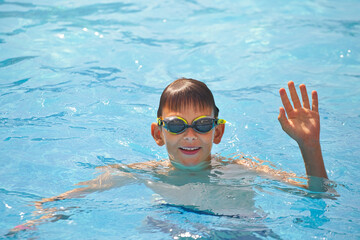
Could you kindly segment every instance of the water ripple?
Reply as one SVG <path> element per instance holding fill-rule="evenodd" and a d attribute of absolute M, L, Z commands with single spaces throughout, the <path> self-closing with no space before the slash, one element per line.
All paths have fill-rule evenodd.
<path fill-rule="evenodd" d="M 26 198 L 35 199 L 41 199 L 41 197 L 37 195 L 29 193 L 19 191 L 15 191 L 7 190 L 3 188 L 0 188 L 0 194 L 11 195 L 13 195 Z"/>
<path fill-rule="evenodd" d="M 31 3 L 14 2 L 6 2 L 2 1 L 1 0 L 0 5 L 6 5 L 4 4 L 10 5 L 14 5 L 24 7 L 35 7 L 37 6 Z"/>
<path fill-rule="evenodd" d="M 26 139 L 29 137 L 27 136 L 22 136 L 20 137 L 8 137 L 3 140 L 4 141 L 8 141 L 12 139 Z"/>
<path fill-rule="evenodd" d="M 267 93 L 272 95 L 277 96 L 278 85 L 274 84 L 266 84 L 268 85 L 258 86 L 248 87 L 231 90 L 213 91 L 226 96 L 230 96 L 234 99 L 241 99 L 245 96 L 248 96 L 253 95 L 259 93 L 264 94 L 262 93 Z M 253 99 L 256 101 L 262 102 L 261 99 Z"/>
<path fill-rule="evenodd" d="M 30 78 L 27 78 L 23 79 L 13 82 L 9 84 L 0 84 L 0 88 L 9 88 L 19 86 L 25 83 L 29 80 L 30 80 Z"/>
<path fill-rule="evenodd" d="M 62 92 L 67 90 L 66 86 L 63 85 L 65 85 L 72 82 L 69 80 L 67 81 L 62 82 L 55 84 L 50 84 L 44 85 L 40 87 L 31 88 L 27 88 L 26 93 L 28 93 L 36 91 L 42 91 L 58 92 Z"/>
<path fill-rule="evenodd" d="M 87 76 L 91 76 L 97 80 L 106 78 L 111 76 L 114 74 L 119 73 L 122 71 L 117 68 L 113 67 L 103 68 L 105 67 L 90 67 L 92 68 L 81 71 L 74 71 L 73 73 L 82 75 Z M 115 77 L 109 80 L 113 81 L 119 78 L 117 77 Z"/>
<path fill-rule="evenodd" d="M 31 59 L 36 57 L 38 56 L 22 56 L 24 57 L 20 57 L 10 58 L 0 62 L 0 68 L 6 67 L 20 62 L 26 60 Z M 0 14 L 1 16 L 1 12 Z"/>
<path fill-rule="evenodd" d="M 131 9 L 135 4 L 123 3 L 118 2 L 114 3 L 96 4 L 83 6 L 75 8 L 70 8 L 62 7 L 62 8 L 43 5 L 38 7 L 42 7 L 42 9 L 39 8 L 30 10 L 25 12 L 23 11 L 0 11 L 0 18 L 14 18 L 35 19 L 39 19 L 43 20 L 47 19 L 51 19 L 56 21 L 60 19 L 60 20 L 65 21 L 65 19 L 74 19 L 74 16 L 81 17 L 90 16 L 88 15 L 119 13 L 136 13 L 142 10 L 136 9 Z"/>
<path fill-rule="evenodd" d="M 62 112 L 58 113 L 42 117 L 21 118 L 13 118 L 15 119 L 8 118 L 0 118 L 0 122 L 2 127 L 9 127 L 11 128 L 15 126 L 34 125 L 43 125 L 48 122 L 47 121 L 48 119 L 57 118 L 55 119 L 61 118 L 67 115 L 67 112 Z M 50 125 L 46 124 L 46 126 L 52 126 L 54 125 L 53 121 Z"/>
<path fill-rule="evenodd" d="M 193 48 L 202 47 L 211 44 L 210 42 L 199 41 L 195 42 L 190 42 L 185 40 L 179 39 L 160 39 L 148 38 L 137 36 L 135 36 L 132 32 L 126 31 L 122 32 L 123 35 L 121 39 L 118 39 L 114 41 L 129 43 L 130 44 L 142 44 L 154 47 L 161 47 L 165 44 L 172 44 L 177 45 L 183 48 L 183 47 L 188 48 Z M 124 39 L 127 39 L 127 42 L 124 41 Z"/>
<path fill-rule="evenodd" d="M 45 138 L 41 137 L 39 138 L 34 138 L 30 140 L 33 141 L 54 141 L 65 140 L 78 139 L 78 137 L 74 137 L 60 138 Z"/>

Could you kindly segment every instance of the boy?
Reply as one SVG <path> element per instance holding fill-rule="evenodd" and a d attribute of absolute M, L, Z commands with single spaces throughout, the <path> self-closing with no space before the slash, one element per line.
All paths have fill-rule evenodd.
<path fill-rule="evenodd" d="M 181 78 L 175 81 L 165 88 L 162 94 L 157 114 L 157 122 L 151 124 L 151 133 L 157 145 L 161 146 L 165 145 L 170 159 L 163 161 L 152 161 L 144 163 L 137 163 L 124 166 L 118 165 L 107 167 L 105 173 L 95 179 L 78 184 L 87 186 L 72 190 L 55 197 L 42 199 L 35 204 L 36 208 L 46 214 L 39 219 L 29 221 L 12 229 L 11 233 L 30 228 L 50 218 L 54 218 L 56 209 L 44 209 L 42 205 L 47 202 L 70 198 L 82 197 L 86 194 L 97 191 L 102 191 L 114 187 L 118 187 L 131 182 L 142 182 L 163 196 L 168 195 L 172 204 L 187 206 L 196 205 L 202 210 L 214 210 L 214 205 L 201 206 L 201 199 L 196 203 L 192 194 L 193 187 L 186 189 L 189 198 L 184 197 L 176 186 L 183 186 L 193 181 L 204 183 L 209 185 L 199 185 L 203 190 L 211 187 L 209 176 L 212 169 L 224 163 L 222 157 L 215 157 L 211 156 L 212 143 L 219 144 L 225 131 L 225 120 L 218 118 L 219 110 L 216 105 L 212 94 L 208 87 L 202 82 L 192 79 Z M 298 143 L 305 165 L 306 173 L 309 178 L 309 187 L 313 190 L 322 190 L 321 181 L 312 181 L 313 177 L 326 180 L 327 176 L 323 161 L 319 139 L 320 127 L 318 108 L 318 100 L 316 91 L 312 91 L 312 105 L 311 109 L 305 85 L 300 85 L 302 100 L 301 104 L 293 82 L 289 82 L 288 85 L 294 108 L 291 104 L 284 88 L 279 91 L 284 108 L 281 107 L 278 119 L 284 131 Z M 258 163 L 253 162 L 248 158 L 241 157 L 240 159 L 231 159 L 231 169 L 236 165 L 249 166 L 257 172 L 262 172 L 273 177 L 298 185 L 298 183 L 291 179 L 295 175 L 271 169 Z M 244 209 L 253 208 L 253 191 L 241 189 L 241 204 L 238 200 L 220 199 L 221 205 L 225 210 L 227 205 L 230 209 L 230 213 L 219 209 L 220 213 L 232 214 L 235 205 Z M 157 182 L 152 179 L 144 181 L 141 174 L 136 174 L 128 169 L 147 171 L 157 178 Z M 230 186 L 221 186 L 222 188 L 231 191 Z M 193 194 L 198 194 L 200 190 L 194 189 Z M 204 190 L 209 195 L 212 191 Z M 204 197 L 210 199 L 215 196 Z"/>
<path fill-rule="evenodd" d="M 168 86 L 164 91 L 161 97 L 158 112 L 158 123 L 151 124 L 151 133 L 154 139 L 159 146 L 167 145 L 166 146 L 171 164 L 177 168 L 194 169 L 199 169 L 207 167 L 211 158 L 211 151 L 212 143 L 216 144 L 220 143 L 225 129 L 224 120 L 218 118 L 219 110 L 215 104 L 213 96 L 211 92 L 204 83 L 196 80 L 183 78 L 175 81 Z M 300 89 L 303 101 L 302 107 L 293 82 L 289 82 L 288 85 L 290 92 L 291 98 L 294 104 L 294 109 L 287 96 L 285 89 L 280 89 L 280 95 L 284 108 L 280 107 L 280 113 L 278 119 L 284 131 L 297 142 L 302 154 L 308 176 L 327 178 L 319 141 L 320 125 L 318 110 L 318 100 L 316 91 L 312 91 L 312 109 L 310 109 L 310 105 L 305 85 L 300 85 Z M 186 124 L 192 123 L 191 127 Z"/>

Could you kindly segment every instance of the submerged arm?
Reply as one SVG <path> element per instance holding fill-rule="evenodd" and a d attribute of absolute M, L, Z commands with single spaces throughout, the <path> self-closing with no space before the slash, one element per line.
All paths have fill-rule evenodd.
<path fill-rule="evenodd" d="M 112 188 L 119 187 L 123 186 L 129 183 L 136 181 L 136 178 L 130 173 L 117 170 L 118 166 L 112 165 L 114 166 L 108 166 L 99 168 L 104 170 L 104 173 L 100 175 L 95 179 L 78 183 L 76 186 L 85 186 L 68 191 L 57 196 L 52 197 L 48 198 L 44 198 L 40 201 L 35 201 L 35 205 L 38 209 L 43 203 L 49 202 L 67 199 L 76 198 L 82 198 L 91 193 L 100 191 L 104 191 Z"/>
<path fill-rule="evenodd" d="M 246 168 L 254 171 L 258 174 L 266 178 L 278 180 L 289 184 L 298 187 L 307 188 L 307 185 L 303 182 L 305 182 L 306 178 L 297 176 L 295 173 L 283 171 L 269 161 L 246 155 L 241 153 L 234 156 L 230 158 L 233 162 Z"/>
<path fill-rule="evenodd" d="M 44 203 L 48 202 L 74 198 L 80 198 L 84 197 L 88 194 L 99 191 L 104 191 L 112 188 L 119 187 L 123 186 L 129 183 L 136 181 L 136 178 L 130 173 L 124 172 L 114 169 L 115 165 L 111 167 L 102 167 L 102 169 L 105 169 L 105 172 L 97 177 L 95 179 L 78 183 L 76 186 L 87 186 L 85 187 L 77 188 L 66 192 L 54 197 L 49 198 L 45 198 L 40 201 L 37 201 L 35 205 L 38 206 Z"/>
<path fill-rule="evenodd" d="M 43 199 L 35 202 L 35 206 L 37 210 L 34 213 L 34 215 L 43 215 L 39 218 L 34 220 L 30 220 L 23 224 L 17 226 L 10 230 L 10 232 L 6 235 L 13 235 L 22 230 L 33 229 L 37 225 L 41 224 L 48 220 L 55 221 L 63 218 L 64 215 L 59 214 L 60 211 L 64 211 L 56 208 L 43 208 L 43 204 L 49 202 L 57 201 L 67 199 L 78 198 L 82 198 L 91 193 L 99 191 L 104 191 L 112 188 L 124 186 L 125 185 L 137 181 L 137 179 L 130 173 L 124 172 L 117 169 L 116 168 L 120 167 L 114 165 L 110 167 L 102 167 L 102 169 L 105 169 L 105 172 L 94 179 L 89 181 L 81 182 L 75 185 L 81 186 L 85 186 L 68 191 L 57 196 L 52 197 Z"/>

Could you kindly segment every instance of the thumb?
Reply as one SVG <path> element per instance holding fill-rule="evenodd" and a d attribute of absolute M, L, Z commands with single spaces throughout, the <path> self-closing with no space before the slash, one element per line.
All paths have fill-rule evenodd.
<path fill-rule="evenodd" d="M 280 112 L 278 117 L 278 121 L 279 121 L 281 126 L 283 130 L 285 130 L 289 124 L 288 121 L 287 117 L 286 116 L 285 111 L 283 107 L 280 107 L 279 110 Z"/>

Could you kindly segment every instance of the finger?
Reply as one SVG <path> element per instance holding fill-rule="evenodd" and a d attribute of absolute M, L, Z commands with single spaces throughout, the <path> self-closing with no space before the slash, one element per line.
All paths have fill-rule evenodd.
<path fill-rule="evenodd" d="M 278 120 L 281 122 L 282 121 L 287 118 L 286 117 L 285 111 L 283 107 L 280 107 L 279 110 Z"/>
<path fill-rule="evenodd" d="M 318 112 L 318 96 L 316 91 L 314 91 L 316 90 L 312 91 L 312 110 Z"/>
<path fill-rule="evenodd" d="M 286 93 L 286 90 L 283 88 L 282 87 L 279 91 L 282 102 L 286 112 L 287 113 L 291 112 L 293 109 L 293 108 Z"/>
<path fill-rule="evenodd" d="M 303 103 L 303 107 L 309 109 L 310 109 L 310 105 L 308 96 L 306 88 L 307 87 L 303 84 L 302 83 L 299 87 L 300 89 Z"/>
<path fill-rule="evenodd" d="M 286 116 L 284 108 L 280 107 L 279 111 L 280 111 L 278 118 L 278 122 L 279 121 L 282 128 L 282 129 L 286 129 L 289 123 L 288 124 L 288 120 Z"/>
<path fill-rule="evenodd" d="M 289 81 L 288 84 L 289 89 L 291 98 L 293 102 L 294 106 L 295 109 L 300 108 L 301 108 L 301 105 L 300 100 L 296 91 L 295 86 L 293 81 Z"/>

